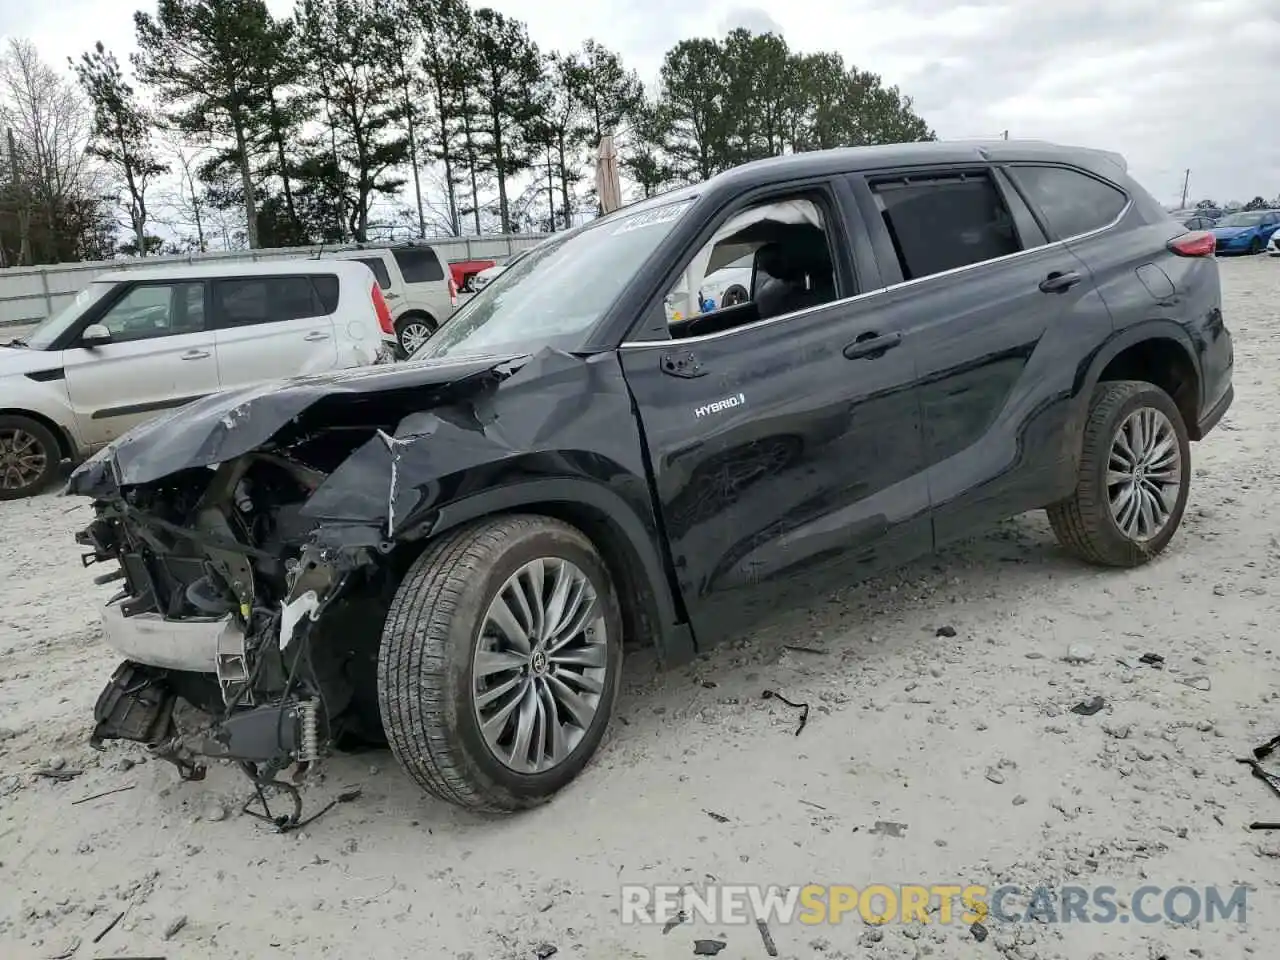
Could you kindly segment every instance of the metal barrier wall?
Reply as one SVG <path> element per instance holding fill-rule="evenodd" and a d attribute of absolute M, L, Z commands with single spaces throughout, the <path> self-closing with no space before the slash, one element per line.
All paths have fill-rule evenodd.
<path fill-rule="evenodd" d="M 0 328 L 31 326 L 58 311 L 102 273 L 179 264 L 256 261 L 313 257 L 321 246 L 302 247 L 210 252 L 202 254 L 148 257 L 9 268 L 0 270 Z M 445 261 L 499 258 L 506 257 L 541 240 L 540 234 L 515 234 L 426 240 Z"/>

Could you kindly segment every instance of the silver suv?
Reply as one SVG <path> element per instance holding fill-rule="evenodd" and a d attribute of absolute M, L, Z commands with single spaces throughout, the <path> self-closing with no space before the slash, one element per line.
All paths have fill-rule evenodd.
<path fill-rule="evenodd" d="M 412 354 L 451 315 L 458 305 L 458 292 L 449 267 L 428 244 L 408 243 L 337 250 L 322 254 L 327 258 L 356 260 L 365 264 L 373 273 L 392 312 L 397 341 L 404 355 Z"/>

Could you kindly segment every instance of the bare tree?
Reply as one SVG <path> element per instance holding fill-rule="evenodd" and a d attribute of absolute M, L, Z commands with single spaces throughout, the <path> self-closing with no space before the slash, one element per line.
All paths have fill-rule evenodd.
<path fill-rule="evenodd" d="M 86 153 L 93 116 L 90 106 L 76 86 L 42 61 L 34 45 L 25 39 L 10 38 L 7 46 L 0 54 L 0 127 L 12 135 L 10 163 L 21 169 L 21 188 L 17 196 L 30 230 L 37 215 L 46 238 L 38 253 L 57 262 L 66 254 L 72 256 L 81 239 L 64 235 L 72 229 L 85 229 L 98 203 L 101 185 Z M 34 256 L 38 247 L 27 237 Z"/>
<path fill-rule="evenodd" d="M 68 60 L 93 108 L 92 138 L 87 150 L 99 159 L 123 182 L 125 198 L 121 201 L 127 214 L 127 223 L 134 235 L 134 245 L 138 256 L 146 257 L 151 240 L 160 241 L 147 235 L 147 191 L 155 179 L 169 171 L 169 167 L 157 158 L 151 141 L 157 119 L 149 107 L 141 102 L 132 86 L 127 80 L 114 55 L 99 41 L 93 50 L 83 54 L 79 61 Z"/>
<path fill-rule="evenodd" d="M 155 219 L 169 228 L 189 251 L 202 253 L 208 251 L 211 233 L 220 233 L 213 226 L 212 205 L 207 195 L 207 188 L 199 176 L 199 170 L 214 153 L 210 147 L 192 146 L 170 131 L 160 135 L 159 153 L 167 163 L 171 173 L 170 186 L 157 195 Z"/>

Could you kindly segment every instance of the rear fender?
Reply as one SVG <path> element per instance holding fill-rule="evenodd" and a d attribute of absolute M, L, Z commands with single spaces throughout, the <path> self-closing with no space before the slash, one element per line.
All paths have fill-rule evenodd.
<path fill-rule="evenodd" d="M 1079 450 L 1088 416 L 1093 392 L 1108 364 L 1125 350 L 1145 341 L 1156 340 L 1173 341 L 1183 349 L 1202 389 L 1203 379 L 1198 354 L 1191 338 L 1183 326 L 1171 320 L 1155 319 L 1137 323 L 1118 331 L 1101 345 L 1091 356 L 1081 363 L 1075 379 L 1075 395 L 1072 422 L 1074 450 Z M 1196 398 L 1198 406 L 1203 404 L 1203 396 Z M 1194 429 L 1195 423 L 1188 423 L 1188 429 Z"/>

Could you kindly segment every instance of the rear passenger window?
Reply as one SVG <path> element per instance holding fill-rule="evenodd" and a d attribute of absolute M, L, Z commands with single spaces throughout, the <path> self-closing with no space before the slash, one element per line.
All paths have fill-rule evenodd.
<path fill-rule="evenodd" d="M 333 314 L 337 309 L 339 298 L 339 282 L 337 277 L 333 275 L 318 275 L 311 278 L 313 286 L 323 314 Z"/>
<path fill-rule="evenodd" d="M 429 248 L 419 248 L 417 249 L 397 249 L 392 252 L 406 283 L 438 282 L 444 279 L 443 270 L 435 251 Z"/>
<path fill-rule="evenodd" d="M 1015 166 L 1009 169 L 1032 206 L 1038 210 L 1058 239 L 1066 239 L 1104 227 L 1115 220 L 1128 202 L 1125 194 L 1115 187 L 1075 170 L 1046 166 Z"/>
<path fill-rule="evenodd" d="M 872 184 L 885 224 L 892 238 L 905 280 L 915 279 L 1019 252 L 1021 248 L 1013 218 L 991 178 L 985 172 L 924 178 L 899 179 Z"/>
<path fill-rule="evenodd" d="M 381 289 L 387 289 L 391 286 L 391 282 L 388 270 L 384 261 L 380 258 L 375 257 L 373 258 L 351 258 L 368 266 L 373 273 L 378 284 Z"/>
<path fill-rule="evenodd" d="M 331 312 L 324 309 L 310 276 L 289 277 L 253 277 L 219 280 L 214 283 L 214 305 L 220 324 L 224 326 L 241 326 L 321 316 Z"/>

